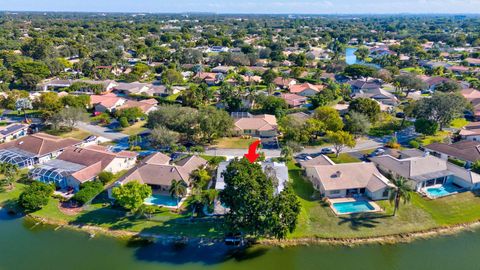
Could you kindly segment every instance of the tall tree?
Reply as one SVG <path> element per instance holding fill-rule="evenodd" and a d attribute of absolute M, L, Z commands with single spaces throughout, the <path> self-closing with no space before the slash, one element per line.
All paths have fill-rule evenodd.
<path fill-rule="evenodd" d="M 121 186 L 115 187 L 112 190 L 112 194 L 117 204 L 128 210 L 132 212 L 136 212 L 143 204 L 145 199 L 151 196 L 152 192 L 151 187 L 145 184 L 142 184 L 137 181 L 131 181 Z"/>
<path fill-rule="evenodd" d="M 333 144 L 333 146 L 336 151 L 336 157 L 338 157 L 345 147 L 349 147 L 351 148 L 355 147 L 356 143 L 356 142 L 353 136 L 349 133 L 345 131 L 336 131 L 338 132 L 327 131 L 327 133 L 326 137 L 329 142 Z"/>
<path fill-rule="evenodd" d="M 182 180 L 177 180 L 173 179 L 171 182 L 170 188 L 169 190 L 171 197 L 175 198 L 177 201 L 177 209 L 178 211 L 180 198 L 184 197 L 186 195 L 187 191 L 187 187 L 186 183 Z"/>
<path fill-rule="evenodd" d="M 403 177 L 399 176 L 392 180 L 395 187 L 391 189 L 390 198 L 389 197 L 390 202 L 394 204 L 394 209 L 393 216 L 395 216 L 400 205 L 401 200 L 403 200 L 403 203 L 408 203 L 406 202 L 410 201 L 411 195 L 411 191 L 412 191 L 408 183 L 408 180 Z"/>

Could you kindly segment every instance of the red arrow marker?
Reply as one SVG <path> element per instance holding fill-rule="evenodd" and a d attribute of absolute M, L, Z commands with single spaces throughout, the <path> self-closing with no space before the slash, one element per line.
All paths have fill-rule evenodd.
<path fill-rule="evenodd" d="M 260 143 L 262 141 L 259 140 L 255 141 L 249 146 L 249 148 L 248 153 L 243 156 L 248 159 L 250 163 L 254 163 L 257 159 L 259 156 L 258 152 L 257 154 L 256 151 L 257 147 Z"/>

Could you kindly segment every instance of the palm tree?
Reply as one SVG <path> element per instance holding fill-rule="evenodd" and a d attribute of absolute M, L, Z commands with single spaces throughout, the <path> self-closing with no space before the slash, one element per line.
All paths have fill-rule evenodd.
<path fill-rule="evenodd" d="M 200 190 L 210 181 L 211 177 L 209 173 L 206 169 L 202 168 L 201 168 L 194 170 L 190 175 L 192 182 L 195 191 L 199 191 Z"/>
<path fill-rule="evenodd" d="M 410 201 L 411 196 L 411 192 L 412 190 L 408 183 L 407 179 L 401 176 L 399 176 L 394 178 L 392 183 L 396 186 L 391 188 L 390 196 L 389 201 L 390 199 L 390 203 L 394 203 L 394 209 L 393 216 L 395 216 L 397 211 L 398 210 L 400 205 L 400 202 L 402 199 L 404 204 Z"/>
<path fill-rule="evenodd" d="M 180 198 L 186 195 L 187 191 L 187 186 L 183 180 L 173 180 L 172 179 L 171 184 L 169 191 L 171 196 L 175 198 L 176 198 L 177 202 L 177 211 L 179 207 L 179 198 Z"/>

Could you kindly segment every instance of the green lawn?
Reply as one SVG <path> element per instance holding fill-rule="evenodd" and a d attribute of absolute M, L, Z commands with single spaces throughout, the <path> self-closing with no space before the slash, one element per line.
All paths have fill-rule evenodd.
<path fill-rule="evenodd" d="M 146 121 L 139 121 L 125 128 L 122 128 L 121 133 L 131 136 L 132 135 L 136 135 L 141 133 L 147 130 L 146 126 L 145 128 Z"/>
<path fill-rule="evenodd" d="M 328 157 L 335 163 L 351 163 L 360 162 L 361 160 L 347 153 L 340 153 L 338 157 L 337 158 L 335 154 L 329 154 Z"/>
<path fill-rule="evenodd" d="M 214 147 L 228 149 L 228 148 L 241 149 L 247 149 L 251 143 L 257 140 L 258 140 L 258 138 L 254 138 L 246 139 L 239 137 L 226 137 L 218 140 L 218 141 Z"/>
<path fill-rule="evenodd" d="M 288 238 L 316 237 L 335 238 L 370 237 L 412 232 L 431 229 L 436 227 L 480 220 L 480 198 L 469 192 L 435 200 L 427 200 L 413 193 L 411 203 L 402 204 L 396 216 L 392 216 L 393 208 L 389 201 L 376 201 L 386 211 L 382 213 L 359 214 L 340 216 L 336 216 L 330 208 L 319 199 L 318 192 L 314 191 L 311 183 L 305 180 L 299 167 L 290 162 L 289 167 L 289 173 L 294 189 L 298 196 L 302 206 L 297 229 Z"/>
<path fill-rule="evenodd" d="M 459 129 L 464 127 L 469 123 L 466 119 L 462 118 L 457 118 L 453 120 L 450 125 L 453 128 L 457 128 Z"/>
<path fill-rule="evenodd" d="M 419 137 L 420 141 L 419 141 L 421 145 L 429 145 L 429 144 L 442 142 L 451 134 L 447 131 L 440 131 L 436 134 L 431 136 L 427 136 Z"/>
<path fill-rule="evenodd" d="M 46 130 L 45 132 L 52 135 L 58 136 L 64 138 L 73 138 L 77 139 L 82 140 L 86 138 L 92 134 L 87 131 L 79 129 L 67 130 L 62 129 L 60 130 Z"/>
<path fill-rule="evenodd" d="M 477 194 L 470 192 L 463 193 L 433 200 L 427 200 L 422 198 L 417 194 L 413 195 L 412 202 L 431 214 L 432 217 L 438 225 L 450 225 L 468 222 L 472 222 L 480 220 L 480 194 Z"/>

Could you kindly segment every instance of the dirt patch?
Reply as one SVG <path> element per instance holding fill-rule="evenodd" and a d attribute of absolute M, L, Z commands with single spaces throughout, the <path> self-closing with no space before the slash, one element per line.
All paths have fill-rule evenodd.
<path fill-rule="evenodd" d="M 59 203 L 58 207 L 61 212 L 67 215 L 73 216 L 77 215 L 81 212 L 83 211 L 83 207 L 73 203 L 69 202 Z"/>

